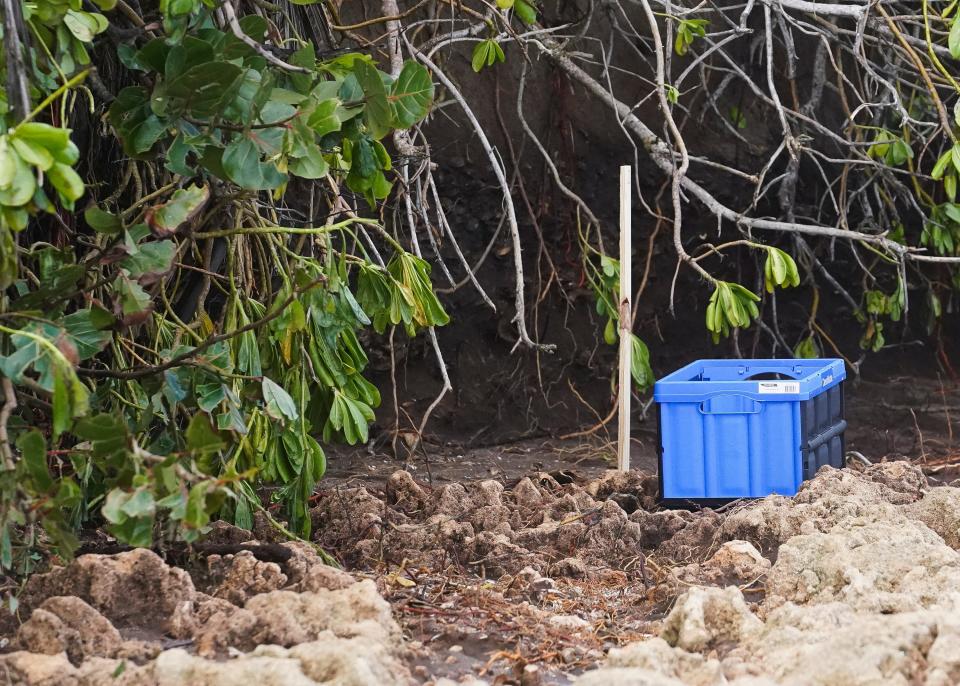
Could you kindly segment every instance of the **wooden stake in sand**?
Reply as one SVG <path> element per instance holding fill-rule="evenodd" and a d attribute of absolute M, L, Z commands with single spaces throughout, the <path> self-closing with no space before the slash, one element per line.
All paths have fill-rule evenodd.
<path fill-rule="evenodd" d="M 630 334 L 632 327 L 631 288 L 631 191 L 632 175 L 630 166 L 620 166 L 620 272 L 619 291 L 620 295 L 619 308 L 619 377 L 618 390 L 619 400 L 618 433 L 618 470 L 627 472 L 630 467 L 630 438 L 631 368 L 632 346 Z"/>

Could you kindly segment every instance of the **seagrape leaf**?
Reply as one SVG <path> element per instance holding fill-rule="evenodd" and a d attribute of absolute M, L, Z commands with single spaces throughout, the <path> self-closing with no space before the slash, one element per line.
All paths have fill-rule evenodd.
<path fill-rule="evenodd" d="M 393 119 L 392 109 L 387 97 L 387 92 L 380 72 L 366 61 L 358 60 L 353 65 L 354 74 L 363 92 L 366 102 L 366 106 L 364 110 L 364 120 L 372 136 L 378 139 L 389 133 Z"/>
<path fill-rule="evenodd" d="M 246 137 L 240 137 L 225 148 L 221 161 L 223 169 L 229 179 L 243 188 L 250 190 L 260 190 L 276 188 L 284 181 L 285 177 L 277 169 L 275 165 L 261 162 L 259 149 L 251 139 Z"/>
<path fill-rule="evenodd" d="M 429 71 L 422 65 L 416 62 L 408 61 L 392 86 L 389 99 L 394 111 L 394 123 L 397 128 L 408 128 L 420 121 L 426 116 L 433 101 L 434 95 L 434 87 Z"/>
<path fill-rule="evenodd" d="M 145 214 L 145 221 L 155 235 L 162 237 L 170 236 L 199 213 L 209 198 L 209 186 L 192 185 L 175 191 L 168 201 L 150 207 Z"/>
<path fill-rule="evenodd" d="M 158 277 L 170 271 L 177 246 L 171 240 L 161 240 L 136 246 L 136 250 L 121 261 L 120 266 L 128 271 L 129 275 L 141 283 L 154 283 Z"/>
<path fill-rule="evenodd" d="M 217 114 L 233 96 L 242 74 L 240 66 L 227 62 L 207 62 L 190 67 L 167 83 L 156 89 L 151 100 L 151 106 L 155 114 L 162 116 L 172 116 L 187 111 L 197 117 L 204 118 Z"/>
<path fill-rule="evenodd" d="M 117 235 L 122 229 L 122 222 L 118 216 L 100 209 L 94 205 L 87 208 L 84 212 L 84 219 L 90 227 L 99 233 L 110 235 Z"/>

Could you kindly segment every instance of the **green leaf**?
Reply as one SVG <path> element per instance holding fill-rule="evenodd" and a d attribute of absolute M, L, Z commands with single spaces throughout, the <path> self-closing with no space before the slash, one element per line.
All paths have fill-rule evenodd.
<path fill-rule="evenodd" d="M 0 188 L 5 188 L 9 187 L 14 177 L 16 170 L 18 156 L 15 151 L 11 149 L 8 136 L 0 136 Z"/>
<path fill-rule="evenodd" d="M 537 12 L 535 6 L 528 0 L 515 0 L 513 5 L 516 16 L 525 24 L 534 24 L 537 19 Z"/>
<path fill-rule="evenodd" d="M 88 308 L 76 311 L 62 319 L 62 324 L 77 352 L 78 359 L 81 361 L 89 359 L 101 351 L 108 344 L 112 337 L 111 332 L 102 330 L 112 324 L 112 318 L 104 310 L 96 310 Z"/>
<path fill-rule="evenodd" d="M 948 48 L 953 58 L 960 61 L 960 17 L 959 17 L 953 21 L 948 36 Z"/>
<path fill-rule="evenodd" d="M 814 359 L 820 356 L 819 348 L 813 336 L 811 335 L 800 342 L 794 350 L 794 355 L 796 358 L 807 359 Z"/>
<path fill-rule="evenodd" d="M 202 412 L 198 412 L 192 416 L 184 435 L 188 448 L 201 454 L 207 454 L 217 452 L 226 448 L 227 444 L 213 426 L 208 415 Z"/>
<path fill-rule="evenodd" d="M 307 149 L 305 156 L 290 159 L 288 167 L 290 173 L 301 178 L 312 179 L 317 179 L 325 177 L 329 172 L 329 165 L 317 147 L 312 146 Z"/>
<path fill-rule="evenodd" d="M 655 379 L 649 360 L 649 351 L 646 345 L 642 340 L 632 333 L 630 333 L 631 347 L 631 374 L 634 383 L 638 391 L 644 391 L 653 386 Z"/>
<path fill-rule="evenodd" d="M 176 251 L 176 246 L 171 240 L 161 240 L 136 246 L 136 250 L 120 262 L 120 266 L 128 272 L 129 276 L 143 283 L 154 283 L 158 277 L 170 272 Z"/>
<path fill-rule="evenodd" d="M 240 81 L 243 70 L 237 65 L 227 62 L 208 62 L 193 66 L 154 92 L 151 103 L 154 113 L 160 116 L 174 116 L 185 111 L 199 118 L 206 118 L 216 114 L 233 98 Z"/>
<path fill-rule="evenodd" d="M 126 464 L 129 460 L 129 456 L 132 446 L 132 439 L 122 418 L 111 414 L 100 414 L 95 416 L 82 419 L 78 422 L 74 430 L 77 436 L 91 443 L 91 448 L 94 456 L 106 462 L 116 464 Z"/>
<path fill-rule="evenodd" d="M 153 521 L 152 517 L 139 517 L 137 518 L 129 518 L 118 524 L 114 524 L 109 527 L 110 532 L 120 541 L 129 545 L 136 547 L 146 547 L 150 546 L 152 542 L 153 526 Z"/>
<path fill-rule="evenodd" d="M 92 205 L 84 211 L 84 219 L 91 228 L 97 232 L 109 235 L 117 235 L 122 229 L 122 222 L 118 216 L 102 210 L 94 205 Z"/>
<path fill-rule="evenodd" d="M 21 435 L 17 441 L 17 446 L 21 452 L 21 459 L 30 481 L 31 490 L 37 493 L 47 493 L 53 488 L 53 480 L 49 472 L 47 461 L 46 441 L 38 430 L 34 429 Z"/>
<path fill-rule="evenodd" d="M 121 274 L 113 283 L 113 290 L 115 297 L 115 312 L 120 319 L 129 323 L 133 321 L 138 321 L 143 318 L 137 315 L 144 315 L 152 309 L 152 299 L 137 282 Z"/>
<path fill-rule="evenodd" d="M 931 177 L 935 180 L 940 180 L 946 171 L 948 166 L 952 163 L 952 148 L 942 154 L 934 166 L 931 172 Z"/>
<path fill-rule="evenodd" d="M 61 197 L 68 206 L 72 207 L 73 202 L 82 197 L 85 191 L 85 187 L 82 179 L 71 167 L 62 163 L 56 162 L 47 170 L 47 174 L 51 182 L 58 191 Z"/>
<path fill-rule="evenodd" d="M 108 23 L 105 17 L 101 15 L 68 9 L 63 18 L 63 22 L 76 39 L 82 42 L 87 43 L 92 42 L 96 35 L 106 30 Z"/>
<path fill-rule="evenodd" d="M 488 60 L 491 48 L 489 44 L 493 41 L 485 40 L 476 44 L 473 51 L 471 63 L 472 68 L 475 73 L 479 73 L 485 66 L 488 66 Z"/>
<path fill-rule="evenodd" d="M 176 233 L 179 228 L 188 222 L 198 214 L 206 203 L 209 197 L 209 189 L 207 185 L 199 186 L 194 184 L 174 192 L 170 199 L 166 202 L 150 207 L 145 214 L 145 220 L 147 224 L 155 234 L 161 237 L 165 237 Z"/>
<path fill-rule="evenodd" d="M 119 524 L 126 520 L 127 516 L 123 511 L 123 506 L 131 495 L 120 489 L 114 489 L 107 493 L 101 513 L 108 522 L 114 524 Z"/>
<path fill-rule="evenodd" d="M 364 109 L 364 120 L 371 135 L 378 140 L 390 132 L 393 115 L 381 74 L 377 69 L 365 61 L 357 60 L 354 65 L 353 71 L 356 78 L 363 91 L 366 101 L 366 105 Z"/>
<path fill-rule="evenodd" d="M 271 164 L 265 164 L 260 161 L 260 152 L 255 143 L 249 138 L 241 137 L 227 146 L 221 159 L 224 170 L 230 180 L 243 188 L 250 190 L 262 190 L 275 188 L 283 182 L 284 176 Z"/>
<path fill-rule="evenodd" d="M 287 392 L 287 391 L 267 377 L 263 377 L 261 384 L 262 392 L 266 408 L 267 414 L 275 419 L 287 419 L 291 421 L 298 419 L 299 415 L 296 405 L 293 399 Z"/>
<path fill-rule="evenodd" d="M 54 159 L 52 155 L 45 146 L 26 140 L 15 137 L 10 139 L 10 143 L 18 155 L 27 163 L 46 171 L 53 165 Z"/>
<path fill-rule="evenodd" d="M 53 376 L 52 411 L 52 429 L 54 442 L 65 431 L 69 428 L 73 418 L 73 414 L 71 410 L 70 393 L 60 365 L 55 365 Z"/>
<path fill-rule="evenodd" d="M 31 167 L 25 163 L 19 155 L 13 154 L 15 168 L 13 178 L 8 187 L 0 189 L 0 205 L 16 207 L 24 205 L 32 199 L 37 186 L 35 174 Z"/>
<path fill-rule="evenodd" d="M 434 87 L 429 71 L 422 65 L 413 61 L 407 61 L 391 88 L 389 99 L 395 113 L 394 120 L 395 127 L 403 129 L 408 128 L 420 121 L 426 116 L 433 101 L 434 93 Z"/>
<path fill-rule="evenodd" d="M 70 130 L 39 122 L 26 122 L 18 125 L 14 130 L 13 135 L 18 138 L 36 143 L 52 151 L 64 149 L 70 145 Z"/>
<path fill-rule="evenodd" d="M 341 129 L 341 121 L 338 115 L 340 104 L 339 99 L 330 99 L 319 102 L 310 114 L 307 120 L 307 124 L 314 132 L 318 136 L 323 136 Z"/>
<path fill-rule="evenodd" d="M 156 504 L 153 495 L 149 489 L 145 487 L 141 487 L 136 491 L 124 502 L 120 508 L 123 513 L 130 517 L 152 517 L 156 509 Z"/>

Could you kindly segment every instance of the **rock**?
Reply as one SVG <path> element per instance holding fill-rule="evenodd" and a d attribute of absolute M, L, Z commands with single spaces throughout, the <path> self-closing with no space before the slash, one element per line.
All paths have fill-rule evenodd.
<path fill-rule="evenodd" d="M 569 557 L 561 560 L 550 567 L 549 574 L 554 577 L 565 577 L 577 579 L 586 579 L 589 575 L 589 571 L 585 563 L 578 558 L 573 557 Z"/>
<path fill-rule="evenodd" d="M 590 622 L 576 615 L 551 615 L 548 620 L 549 624 L 553 627 L 568 632 L 575 632 L 590 628 L 591 626 Z"/>
<path fill-rule="evenodd" d="M 527 509 L 534 508 L 543 504 L 544 497 L 529 477 L 523 477 L 512 490 L 512 494 L 515 502 L 520 508 Z"/>
<path fill-rule="evenodd" d="M 107 684 L 114 686 L 154 686 L 154 681 L 140 678 L 139 668 L 130 664 L 118 678 L 114 676 L 122 662 L 98 658 L 87 659 L 79 668 L 72 665 L 65 654 L 48 655 L 23 651 L 11 653 L 0 655 L 0 672 L 4 683 L 13 686 L 100 686 Z"/>
<path fill-rule="evenodd" d="M 232 686 L 245 683 L 254 683 L 258 686 L 368 686 L 372 684 L 387 686 L 406 686 L 412 682 L 409 672 L 394 656 L 391 649 L 383 644 L 363 637 L 343 639 L 324 631 L 315 642 L 305 643 L 288 649 L 275 646 L 261 646 L 252 652 L 227 661 L 213 661 L 194 656 L 182 649 L 167 650 L 145 668 L 153 678 L 149 683 L 159 686 Z"/>
<path fill-rule="evenodd" d="M 392 617 L 390 606 L 379 594 L 373 581 L 363 580 L 343 589 L 298 594 L 286 591 L 278 591 L 253 597 L 245 606 L 246 610 L 253 613 L 258 619 L 257 643 L 272 643 L 280 645 L 291 645 L 312 640 L 323 631 L 329 630 L 339 637 L 362 636 L 386 642 L 397 639 L 401 632 Z"/>
<path fill-rule="evenodd" d="M 404 512 L 412 513 L 423 510 L 428 500 L 426 493 L 414 480 L 410 473 L 403 470 L 399 470 L 390 475 L 385 485 L 386 503 Z"/>
<path fill-rule="evenodd" d="M 225 600 L 212 598 L 198 603 L 196 618 L 197 629 L 194 633 L 194 641 L 197 654 L 203 657 L 215 657 L 225 654 L 229 649 L 246 648 L 252 647 L 252 636 L 257 632 L 258 618 L 254 613 L 234 605 Z"/>
<path fill-rule="evenodd" d="M 127 640 L 122 642 L 113 656 L 119 660 L 124 661 L 130 661 L 137 664 L 142 664 L 158 656 L 163 650 L 163 644 L 156 642 L 141 640 Z"/>
<path fill-rule="evenodd" d="M 249 651 L 259 644 L 272 644 L 287 647 L 316 640 L 323 633 L 329 631 L 338 637 L 349 638 L 358 636 L 385 643 L 398 640 L 400 629 L 392 618 L 390 607 L 377 591 L 374 582 L 364 580 L 341 589 L 297 593 L 290 591 L 275 591 L 254 596 L 248 600 L 244 608 L 211 605 L 206 611 L 210 615 L 200 625 L 195 637 L 200 655 L 215 655 L 230 647 Z"/>
<path fill-rule="evenodd" d="M 208 555 L 207 566 L 210 577 L 215 585 L 210 594 L 215 597 L 223 598 L 237 605 L 242 605 L 250 597 L 254 595 L 280 589 L 286 585 L 287 579 L 277 563 L 258 560 L 251 551 L 242 551 L 234 555 Z"/>
<path fill-rule="evenodd" d="M 556 590 L 556 584 L 553 579 L 542 576 L 539 571 L 531 567 L 525 567 L 510 581 L 508 585 L 510 589 L 519 593 L 534 602 L 540 603 L 545 599 L 547 595 Z"/>
<path fill-rule="evenodd" d="M 762 673 L 780 684 L 827 686 L 841 684 L 852 686 L 905 686 L 931 682 L 924 679 L 929 666 L 925 656 L 933 652 L 936 643 L 942 641 L 940 654 L 946 653 L 960 634 L 956 617 L 949 613 L 926 611 L 888 615 L 858 612 L 839 602 L 806 607 L 787 604 L 770 613 L 763 630 L 752 635 L 740 648 L 739 669 L 729 668 L 726 672 L 729 678 L 745 673 Z M 945 674 L 957 664 L 957 654 L 935 667 Z"/>
<path fill-rule="evenodd" d="M 59 567 L 43 574 L 35 574 L 28 579 L 21 597 L 21 606 L 27 609 L 36 608 L 49 597 L 76 595 L 97 610 L 119 628 L 127 626 L 155 626 L 178 638 L 184 636 L 182 626 L 172 620 L 180 607 L 193 601 L 195 594 L 193 582 L 185 570 L 168 566 L 159 556 L 147 549 L 137 549 L 115 555 L 83 555 L 64 567 Z"/>
<path fill-rule="evenodd" d="M 878 521 L 903 518 L 896 506 L 914 502 L 922 497 L 926 481 L 920 469 L 904 462 L 874 464 L 860 473 L 826 467 L 820 469 L 815 478 L 803 484 L 795 497 L 771 496 L 737 509 L 730 513 L 719 527 L 718 540 L 747 540 L 765 554 L 773 552 L 788 539 L 798 534 L 827 531 L 842 520 L 863 517 Z"/>
<path fill-rule="evenodd" d="M 658 487 L 656 477 L 642 471 L 634 471 L 622 472 L 618 470 L 608 470 L 598 479 L 590 482 L 585 489 L 588 494 L 595 499 L 600 501 L 608 499 L 612 494 L 631 494 L 641 500 L 648 495 L 655 495 Z"/>
<path fill-rule="evenodd" d="M 257 509 L 253 514 L 253 523 L 252 532 L 254 539 L 264 543 L 282 543 L 287 541 L 287 535 L 277 528 L 275 523 L 267 513 Z M 285 524 L 283 521 L 278 523 Z"/>
<path fill-rule="evenodd" d="M 693 517 L 678 531 L 673 535 L 667 538 L 657 547 L 656 552 L 659 557 L 664 557 L 680 563 L 690 563 L 695 560 L 703 559 L 704 555 L 714 546 L 718 539 L 718 531 L 724 520 L 721 516 L 711 510 L 703 510 Z M 639 528 L 638 535 L 639 541 L 649 540 L 649 525 L 637 524 Z"/>
<path fill-rule="evenodd" d="M 76 668 L 70 662 L 65 652 L 53 654 L 46 654 L 33 652 L 19 651 L 0 656 L 0 671 L 3 675 L 6 683 L 18 686 L 77 686 L 80 684 Z"/>
<path fill-rule="evenodd" d="M 254 541 L 254 535 L 252 531 L 232 525 L 222 520 L 217 520 L 209 525 L 207 531 L 203 536 L 203 543 L 222 544 L 235 544 L 248 543 Z"/>
<path fill-rule="evenodd" d="M 335 590 L 347 588 L 357 582 L 348 573 L 324 563 L 310 567 L 294 590 L 316 592 L 323 590 Z"/>
<path fill-rule="evenodd" d="M 643 549 L 652 550 L 657 548 L 688 526 L 695 517 L 693 513 L 686 511 L 667 510 L 655 512 L 647 512 L 643 510 L 639 510 L 630 515 L 630 520 L 640 525 L 641 529 L 641 545 Z"/>
<path fill-rule="evenodd" d="M 693 563 L 675 571 L 674 574 L 679 580 L 689 584 L 698 584 L 724 587 L 729 585 L 744 586 L 762 579 L 769 571 L 771 567 L 770 561 L 763 557 L 751 543 L 735 540 L 724 543 L 705 563 Z"/>
<path fill-rule="evenodd" d="M 322 558 L 315 547 L 309 543 L 302 541 L 289 541 L 281 544 L 292 552 L 292 557 L 284 563 L 284 570 L 288 577 L 289 586 L 287 590 L 302 591 L 317 591 L 323 589 L 333 590 L 347 587 L 355 582 L 352 576 L 329 564 Z"/>
<path fill-rule="evenodd" d="M 504 488 L 503 484 L 498 481 L 492 480 L 486 480 L 476 484 L 471 493 L 471 499 L 474 507 L 498 507 L 503 505 L 503 498 Z"/>
<path fill-rule="evenodd" d="M 789 601 L 797 604 L 824 603 L 838 600 L 855 609 L 872 612 L 903 612 L 935 606 L 945 609 L 960 609 L 960 553 L 946 546 L 941 538 L 921 523 L 900 518 L 881 522 L 852 519 L 837 525 L 827 533 L 817 533 L 793 537 L 780 548 L 777 561 L 767 578 L 766 608 L 772 608 Z"/>
<path fill-rule="evenodd" d="M 442 486 L 435 491 L 431 510 L 431 514 L 441 514 L 450 517 L 457 517 L 463 514 L 468 507 L 470 502 L 465 488 L 459 482 Z"/>
<path fill-rule="evenodd" d="M 763 624 L 748 608 L 739 589 L 733 586 L 722 589 L 707 587 L 693 587 L 678 598 L 674 607 L 665 620 L 660 635 L 668 644 L 692 652 L 697 652 L 715 648 L 726 647 L 741 640 L 745 635 L 760 628 Z"/>
<path fill-rule="evenodd" d="M 65 652 L 72 663 L 79 664 L 84 658 L 93 656 L 113 657 L 120 647 L 122 639 L 119 632 L 102 614 L 78 597 L 72 596 L 53 596 L 44 601 L 18 630 L 16 642 L 23 650 L 50 655 Z"/>
<path fill-rule="evenodd" d="M 960 683 L 960 632 L 954 631 L 949 633 L 945 631 L 938 631 L 937 636 L 926 656 L 927 664 L 927 685 L 932 686 L 951 686 Z"/>
<path fill-rule="evenodd" d="M 921 499 L 903 507 L 903 512 L 908 518 L 917 520 L 922 522 L 943 538 L 944 542 L 953 549 L 960 550 L 960 488 L 942 487 L 931 488 Z"/>
<path fill-rule="evenodd" d="M 673 647 L 661 638 L 654 638 L 649 640 L 631 644 L 623 648 L 612 649 L 604 666 L 593 672 L 589 672 L 575 682 L 579 686 L 648 686 L 674 686 L 679 683 L 688 686 L 710 686 L 724 682 L 720 662 L 712 658 L 708 658 Z"/>

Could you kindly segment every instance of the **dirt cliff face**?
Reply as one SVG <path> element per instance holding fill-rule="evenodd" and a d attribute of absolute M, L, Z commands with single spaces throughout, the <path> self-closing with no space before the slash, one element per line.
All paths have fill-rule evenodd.
<path fill-rule="evenodd" d="M 594 423 L 610 410 L 616 349 L 603 343 L 604 320 L 596 315 L 595 301 L 582 267 L 576 206 L 558 190 L 539 152 L 524 136 L 515 110 L 521 58 L 474 75 L 467 52 L 452 52 L 444 66 L 458 84 L 516 184 L 512 198 L 519 218 L 524 265 L 528 328 L 539 341 L 557 346 L 553 355 L 515 347 L 513 250 L 504 219 L 502 192 L 466 118 L 456 106 L 446 107 L 428 126 L 441 200 L 469 265 L 478 265 L 477 278 L 497 308 L 494 313 L 468 281 L 450 242 L 438 234 L 436 251 L 424 242 L 424 255 L 434 264 L 433 277 L 453 318 L 437 333 L 454 389 L 438 407 L 428 428 L 435 438 L 488 444 L 530 436 L 554 435 Z M 642 150 L 637 155 L 609 109 L 543 60 L 533 60 L 526 77 L 524 112 L 531 129 L 545 146 L 565 183 L 589 202 L 603 224 L 601 234 L 608 251 L 616 252 L 618 207 L 617 166 L 628 162 L 640 170 L 633 217 L 634 286 L 640 290 L 634 332 L 649 345 L 653 372 L 659 377 L 699 357 L 793 356 L 793 347 L 805 337 L 817 285 L 817 315 L 836 348 L 821 353 L 859 359 L 862 328 L 849 304 L 827 282 L 811 281 L 776 294 L 781 344 L 755 325 L 714 346 L 703 322 L 711 287 L 688 268 L 678 268 L 670 220 L 657 220 L 643 205 L 665 217 L 671 214 L 664 178 Z M 779 120 L 734 80 L 713 103 L 707 82 L 685 95 L 682 128 L 692 150 L 711 161 L 757 172 L 782 141 Z M 401 427 L 410 429 L 406 414 L 420 418 L 441 388 L 431 345 L 399 335 L 394 338 Z M 898 348 L 868 357 L 861 370 L 867 375 L 922 371 L 935 376 L 937 345 Z M 728 225 L 721 236 L 716 219 L 694 201 L 684 203 L 683 243 L 689 249 L 742 237 Z M 638 103 L 637 116 L 659 129 L 662 118 L 646 84 L 613 74 L 611 86 L 624 102 Z M 750 207 L 753 188 L 699 167 L 692 174 L 722 201 L 734 207 Z M 759 293 L 764 288 L 753 256 L 738 254 L 711 266 L 718 278 L 735 280 Z M 854 296 L 859 299 L 859 266 L 848 250 L 827 250 L 812 241 L 817 253 Z M 825 193 L 819 169 L 802 167 L 794 212 L 814 214 Z M 888 321 L 889 343 L 928 338 L 920 296 L 910 317 L 899 325 Z M 383 389 L 391 386 L 390 358 L 383 341 L 373 340 L 376 383 Z M 828 98 L 817 115 L 821 125 L 843 127 L 843 114 Z M 955 347 L 958 317 L 947 313 L 941 331 L 948 356 Z M 544 9 L 558 22 L 584 14 L 575 2 Z M 733 134 L 721 115 L 736 106 L 750 124 Z M 808 91 L 813 65 L 809 59 L 797 65 L 796 83 L 801 93 Z M 603 43 L 610 36 L 604 13 L 598 13 L 589 35 Z M 752 237 L 796 253 L 796 245 L 773 233 Z M 394 410 L 388 399 L 377 417 L 381 428 L 392 427 Z M 782 209 L 774 201 L 756 209 L 758 214 L 781 218 Z M 625 69 L 642 72 L 650 67 L 638 56 L 625 59 Z M 458 286 L 452 288 L 439 264 L 441 258 Z M 763 71 L 745 52 L 740 63 Z M 673 55 L 675 69 L 683 70 L 685 60 Z"/>

